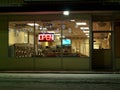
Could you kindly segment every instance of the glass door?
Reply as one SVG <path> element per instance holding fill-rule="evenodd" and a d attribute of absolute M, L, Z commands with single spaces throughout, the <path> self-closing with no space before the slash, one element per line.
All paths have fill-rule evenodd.
<path fill-rule="evenodd" d="M 112 37 L 111 22 L 103 22 L 97 21 L 99 22 L 93 22 L 93 45 L 92 60 L 92 68 L 95 69 L 105 70 L 106 69 L 111 69 L 112 67 L 112 47 L 111 43 Z"/>

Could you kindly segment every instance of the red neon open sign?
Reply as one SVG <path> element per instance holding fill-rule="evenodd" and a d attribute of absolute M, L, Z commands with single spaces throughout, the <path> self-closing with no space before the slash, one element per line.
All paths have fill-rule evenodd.
<path fill-rule="evenodd" d="M 47 41 L 54 41 L 54 33 L 39 33 L 38 36 L 38 40 L 42 42 Z"/>

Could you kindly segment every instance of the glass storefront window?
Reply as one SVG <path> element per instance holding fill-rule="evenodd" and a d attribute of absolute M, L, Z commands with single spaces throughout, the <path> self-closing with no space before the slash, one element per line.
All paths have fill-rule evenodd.
<path fill-rule="evenodd" d="M 62 33 L 64 38 L 61 40 L 65 42 L 67 39 L 69 43 L 70 42 L 71 43 L 66 44 L 62 43 L 63 47 L 63 55 L 66 56 L 76 56 L 80 57 L 85 56 L 89 56 L 89 24 L 88 20 L 74 20 L 76 21 L 68 20 L 65 21 L 63 21 L 63 24 L 65 28 L 63 28 L 63 32 Z"/>
<path fill-rule="evenodd" d="M 9 56 L 18 57 L 57 57 L 70 57 L 68 56 L 75 57 L 88 57 L 89 55 L 89 29 L 89 21 L 87 20 L 52 20 L 50 21 L 33 21 L 35 22 L 27 21 L 23 21 L 9 22 Z"/>
<path fill-rule="evenodd" d="M 62 20 L 56 20 L 52 21 L 38 21 L 35 23 L 39 24 L 39 27 L 36 27 L 36 37 L 37 35 L 36 42 L 36 54 L 37 56 L 54 57 L 63 56 L 67 57 L 70 56 L 74 57 L 89 56 L 89 24 L 87 20 L 82 20 L 76 21 L 66 20 L 60 21 Z M 77 25 L 81 23 L 82 25 Z"/>
<path fill-rule="evenodd" d="M 61 56 L 61 28 L 59 24 L 61 23 L 61 22 L 57 20 L 55 21 L 36 21 L 37 25 L 38 24 L 40 25 L 35 27 L 37 28 L 35 29 L 36 33 L 36 56 L 41 57 L 54 57 Z"/>
<path fill-rule="evenodd" d="M 28 25 L 29 24 L 34 22 L 24 21 L 20 21 L 22 22 L 15 21 L 17 22 L 9 22 L 9 56 L 18 57 L 32 57 L 34 54 L 34 36 L 33 31 L 34 33 L 34 29 L 33 27 Z"/>

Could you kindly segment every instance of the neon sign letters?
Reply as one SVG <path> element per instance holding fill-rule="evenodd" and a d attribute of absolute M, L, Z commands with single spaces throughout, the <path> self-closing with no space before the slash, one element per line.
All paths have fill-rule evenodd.
<path fill-rule="evenodd" d="M 54 33 L 39 33 L 38 36 L 38 41 L 42 42 L 49 41 L 47 42 L 51 41 L 54 41 Z"/>

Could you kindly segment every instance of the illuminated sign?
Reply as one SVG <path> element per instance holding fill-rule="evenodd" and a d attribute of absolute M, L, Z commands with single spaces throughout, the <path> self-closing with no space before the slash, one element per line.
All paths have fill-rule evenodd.
<path fill-rule="evenodd" d="M 67 45 L 65 46 L 70 45 L 71 45 L 71 40 L 69 39 L 62 39 L 62 45 Z"/>
<path fill-rule="evenodd" d="M 51 41 L 54 41 L 54 33 L 39 33 L 38 36 L 38 41 L 42 42 L 49 41 L 47 42 Z"/>

